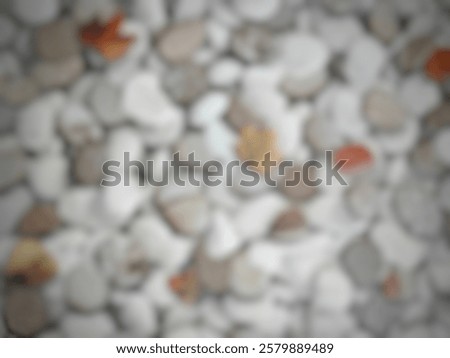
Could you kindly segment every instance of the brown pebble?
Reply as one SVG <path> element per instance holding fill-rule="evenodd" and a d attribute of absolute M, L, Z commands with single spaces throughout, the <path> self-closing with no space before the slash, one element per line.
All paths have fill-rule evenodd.
<path fill-rule="evenodd" d="M 262 122 L 240 99 L 234 96 L 231 100 L 229 108 L 227 113 L 226 118 L 230 125 L 237 130 L 240 130 L 247 126 L 251 126 L 255 125 L 259 126 Z"/>
<path fill-rule="evenodd" d="M 189 268 L 184 271 L 171 277 L 169 281 L 169 285 L 174 293 L 176 293 L 181 300 L 187 303 L 191 304 L 196 302 L 199 297 L 200 292 L 198 274 L 194 268 Z"/>
<path fill-rule="evenodd" d="M 283 232 L 295 230 L 302 228 L 305 224 L 305 219 L 298 209 L 294 208 L 291 208 L 280 215 L 275 221 L 272 227 L 272 232 L 276 233 L 279 232 Z"/>
<path fill-rule="evenodd" d="M 401 283 L 398 275 L 394 272 L 391 272 L 386 278 L 383 282 L 382 285 L 382 290 L 385 297 L 389 299 L 397 299 L 400 295 L 401 287 Z"/>
<path fill-rule="evenodd" d="M 31 238 L 26 238 L 19 241 L 12 253 L 6 266 L 5 275 L 11 281 L 28 285 L 36 285 L 44 283 L 53 278 L 57 271 L 57 266 L 56 262 L 37 239 Z"/>
<path fill-rule="evenodd" d="M 75 157 L 75 161 L 74 166 L 75 176 L 78 181 L 83 184 L 98 184 L 102 177 L 102 170 L 101 170 L 104 159 L 104 147 L 102 143 L 91 143 L 80 147 L 76 149 Z"/>
<path fill-rule="evenodd" d="M 35 289 L 17 286 L 10 289 L 6 296 L 5 303 L 5 319 L 8 327 L 13 334 L 22 337 L 30 337 L 35 335 L 44 329 L 48 322 L 47 316 L 42 298 L 38 291 Z"/>
<path fill-rule="evenodd" d="M 414 39 L 409 42 L 403 49 L 400 53 L 398 59 L 399 64 L 400 68 L 404 71 L 412 71 L 420 68 L 424 66 L 427 60 L 433 52 L 435 48 L 435 45 L 432 38 L 428 36 L 423 36 Z"/>
<path fill-rule="evenodd" d="M 317 187 L 311 186 L 306 184 L 300 166 L 296 166 L 294 167 L 290 167 L 285 169 L 285 175 L 280 178 L 277 187 L 290 199 L 296 201 L 304 201 L 309 199 L 314 196 L 317 192 Z M 317 178 L 317 174 L 314 168 L 310 168 L 309 180 L 314 180 Z M 297 178 L 299 174 L 295 174 L 300 172 L 300 179 L 299 184 Z"/>
<path fill-rule="evenodd" d="M 203 21 L 185 21 L 187 22 L 178 23 L 168 28 L 162 32 L 157 42 L 157 48 L 161 55 L 168 61 L 175 64 L 188 61 L 201 46 L 203 44 L 205 37 L 205 25 Z"/>
<path fill-rule="evenodd" d="M 57 215 L 54 205 L 48 204 L 41 204 L 33 207 L 29 210 L 22 220 L 19 226 L 19 230 L 20 234 L 24 235 L 35 236 L 44 235 L 49 233 L 59 227 L 60 221 Z"/>
<path fill-rule="evenodd" d="M 215 260 L 208 257 L 203 249 L 199 249 L 195 257 L 195 263 L 199 278 L 199 281 L 202 288 L 213 293 L 220 294 L 226 292 L 229 287 L 231 268 L 231 259 Z"/>
<path fill-rule="evenodd" d="M 366 95 L 364 107 L 367 119 L 371 125 L 380 130 L 391 131 L 399 129 L 405 122 L 407 114 L 405 110 L 398 100 L 395 99 L 394 95 L 380 89 L 373 89 Z"/>
<path fill-rule="evenodd" d="M 440 106 L 435 109 L 429 114 L 427 116 L 424 121 L 426 130 L 432 133 L 434 133 L 439 130 L 447 126 L 450 126 L 450 101 L 445 101 Z"/>

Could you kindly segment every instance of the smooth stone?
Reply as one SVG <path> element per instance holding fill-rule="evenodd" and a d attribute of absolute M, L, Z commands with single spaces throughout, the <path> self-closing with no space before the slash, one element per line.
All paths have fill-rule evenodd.
<path fill-rule="evenodd" d="M 424 183 L 420 182 L 416 179 L 411 179 L 399 185 L 394 195 L 393 202 L 394 207 L 399 218 L 409 231 L 421 238 L 430 238 L 438 236 L 443 225 L 443 218 L 438 204 L 435 199 L 432 191 Z"/>
<path fill-rule="evenodd" d="M 328 17 L 319 23 L 317 24 L 319 33 L 332 52 L 340 54 L 347 50 L 363 33 L 363 30 L 361 24 L 358 19 L 351 16 L 342 16 L 340 17 Z"/>
<path fill-rule="evenodd" d="M 331 312 L 318 310 L 314 310 L 311 314 L 311 327 L 309 328 L 311 337 L 318 338 L 322 338 L 326 337 L 333 338 L 357 338 L 361 336 L 366 337 L 366 333 L 360 333 L 361 329 L 357 324 L 355 317 L 347 312 L 335 311 L 337 312 Z"/>
<path fill-rule="evenodd" d="M 156 127 L 164 128 L 168 126 L 173 127 L 177 126 L 181 123 L 183 119 L 181 111 L 171 103 L 166 95 L 162 90 L 158 78 L 150 72 L 140 72 L 135 75 L 126 83 L 122 100 L 122 104 L 125 115 L 138 125 L 151 128 Z"/>
<path fill-rule="evenodd" d="M 366 238 L 361 238 L 351 243 L 343 250 L 341 257 L 341 264 L 355 283 L 360 286 L 372 286 L 379 282 L 381 278 L 383 267 L 383 258 L 379 250 L 372 242 L 372 241 Z"/>
<path fill-rule="evenodd" d="M 5 320 L 11 332 L 21 337 L 30 337 L 34 336 L 44 329 L 48 322 L 45 306 L 41 296 L 36 289 L 26 288 L 18 286 L 20 287 L 14 287 L 6 294 L 5 303 Z"/>
<path fill-rule="evenodd" d="M 450 252 L 449 248 L 443 245 L 435 245 L 430 251 L 427 257 L 427 272 L 431 282 L 434 287 L 439 293 L 444 294 L 450 294 L 450 280 L 448 276 L 448 273 L 450 269 Z"/>
<path fill-rule="evenodd" d="M 202 233 L 207 227 L 209 219 L 209 206 L 207 201 L 201 196 L 193 196 L 195 197 L 186 198 L 165 203 L 162 206 L 162 213 L 167 220 L 176 231 L 184 235 L 191 236 L 196 236 Z"/>
<path fill-rule="evenodd" d="M 178 20 L 189 20 L 196 19 L 200 18 L 204 16 L 208 10 L 210 5 L 208 0 L 177 0 L 174 10 L 174 17 Z"/>
<path fill-rule="evenodd" d="M 100 266 L 102 270 L 114 284 L 121 288 L 132 288 L 137 286 L 143 282 L 150 270 L 150 256 L 148 255 L 146 245 L 141 240 L 121 235 L 115 235 L 103 244 L 99 252 Z"/>
<path fill-rule="evenodd" d="M 346 198 L 348 207 L 352 214 L 357 217 L 370 218 L 375 214 L 381 203 L 380 198 L 380 189 L 377 184 L 370 180 L 360 180 L 349 188 L 346 192 Z"/>
<path fill-rule="evenodd" d="M 238 61 L 231 58 L 223 58 L 212 65 L 208 72 L 209 81 L 213 86 L 220 87 L 231 87 L 237 84 L 240 80 L 243 70 L 242 65 Z"/>
<path fill-rule="evenodd" d="M 231 291 L 238 296 L 246 298 L 253 298 L 262 294 L 269 285 L 269 276 L 264 272 L 254 266 L 250 261 L 247 253 L 242 253 L 233 258 L 231 266 L 230 287 Z"/>
<path fill-rule="evenodd" d="M 44 151 L 48 146 L 54 136 L 56 118 L 64 103 L 64 97 L 62 93 L 58 92 L 53 92 L 42 97 L 29 104 L 25 107 L 21 109 L 18 115 L 17 132 L 19 140 L 24 148 L 35 153 Z"/>
<path fill-rule="evenodd" d="M 80 266 L 74 269 L 66 278 L 65 296 L 69 305 L 77 310 L 84 312 L 88 312 L 98 310 L 106 305 L 108 297 L 108 286 L 106 280 L 94 263 L 90 262 L 83 262 Z"/>
<path fill-rule="evenodd" d="M 124 294 L 120 293 L 113 296 L 112 300 L 116 310 L 119 324 L 123 328 L 133 336 L 131 337 L 154 337 L 158 329 L 157 313 L 145 296 L 140 293 L 128 293 Z"/>
<path fill-rule="evenodd" d="M 405 45 L 401 51 L 398 56 L 398 62 L 401 69 L 406 72 L 418 69 L 424 66 L 426 61 L 432 53 L 435 47 L 433 39 L 429 36 L 419 36 L 411 40 Z"/>
<path fill-rule="evenodd" d="M 343 67 L 343 72 L 347 80 L 354 86 L 359 89 L 364 90 L 368 89 L 375 81 L 378 77 L 385 63 L 387 56 L 386 50 L 374 39 L 370 37 L 361 37 L 354 42 L 350 48 Z"/>
<path fill-rule="evenodd" d="M 256 62 L 263 59 L 269 52 L 271 45 L 271 37 L 269 32 L 259 26 L 251 25 L 244 25 L 243 27 L 239 28 L 233 32 L 231 40 L 231 50 L 241 60 L 249 63 Z"/>
<path fill-rule="evenodd" d="M 25 172 L 25 156 L 21 148 L 19 143 L 15 137 L 9 136 L 3 136 L 0 141 L 0 190 L 7 188 L 15 184 L 21 180 L 24 176 Z"/>
<path fill-rule="evenodd" d="M 123 126 L 113 129 L 109 134 L 106 144 L 106 155 L 109 160 L 116 160 L 120 162 L 123 167 L 125 153 L 129 153 L 129 161 L 142 160 L 144 153 L 144 145 L 141 132 L 130 126 Z"/>
<path fill-rule="evenodd" d="M 69 144 L 76 146 L 86 145 L 88 143 L 98 141 L 102 136 L 103 131 L 99 125 L 95 120 L 91 111 L 85 106 L 79 102 L 71 101 L 65 105 L 60 114 L 58 125 L 60 132 Z"/>
<path fill-rule="evenodd" d="M 426 132 L 435 133 L 440 130 L 442 130 L 446 127 L 450 126 L 450 101 L 443 101 L 438 107 L 428 114 L 424 120 L 425 128 Z"/>
<path fill-rule="evenodd" d="M 221 54 L 229 50 L 231 38 L 231 29 L 222 23 L 217 21 L 211 21 L 213 20 L 207 22 L 207 42 L 214 51 Z"/>
<path fill-rule="evenodd" d="M 167 24 L 169 19 L 168 8 L 167 3 L 163 0 L 136 0 L 134 3 L 133 12 L 137 19 L 141 20 L 142 23 L 149 27 L 152 32 L 156 32 L 162 30 Z"/>
<path fill-rule="evenodd" d="M 194 262 L 199 278 L 199 282 L 202 287 L 203 288 L 210 292 L 218 294 L 225 293 L 229 289 L 231 270 L 231 258 L 224 258 L 216 259 L 207 254 L 204 249 L 199 249 L 197 254 L 195 256 Z"/>
<path fill-rule="evenodd" d="M 4 47 L 10 44 L 16 33 L 16 26 L 12 20 L 2 13 L 0 16 L 0 47 Z"/>
<path fill-rule="evenodd" d="M 439 132 L 435 136 L 432 140 L 432 146 L 434 154 L 441 163 L 447 167 L 450 167 L 450 157 L 448 154 L 450 150 L 450 128 L 448 129 L 444 129 Z"/>
<path fill-rule="evenodd" d="M 35 99 L 38 94 L 38 85 L 35 80 L 29 77 L 18 77 L 20 78 L 7 79 L 2 83 L 0 85 L 0 95 L 7 104 L 15 106 L 25 105 L 32 100 Z"/>
<path fill-rule="evenodd" d="M 376 224 L 372 229 L 370 233 L 370 236 L 374 244 L 380 251 L 386 262 L 407 272 L 409 272 L 418 267 L 423 261 L 425 257 L 425 246 L 422 242 L 411 236 L 400 226 L 395 222 L 390 219 L 386 219 Z M 399 252 L 403 253 L 399 256 Z"/>
<path fill-rule="evenodd" d="M 275 238 L 297 238 L 300 236 L 298 234 L 305 228 L 307 224 L 306 220 L 301 211 L 294 207 L 283 212 L 274 222 L 272 228 L 272 232 L 275 236 Z"/>
<path fill-rule="evenodd" d="M 120 101 L 121 99 L 121 88 L 106 80 L 99 80 L 93 87 L 90 93 L 90 103 L 94 112 L 103 124 L 110 126 L 117 125 L 123 121 L 123 114 Z"/>
<path fill-rule="evenodd" d="M 196 164 L 190 161 L 193 159 L 189 157 L 189 154 L 193 153 L 193 157 L 194 161 L 200 161 L 203 165 L 209 158 L 209 154 L 206 147 L 204 139 L 202 134 L 194 131 L 184 133 L 180 141 L 176 145 L 174 149 L 173 154 L 179 153 L 180 161 L 188 161 L 192 165 Z"/>
<path fill-rule="evenodd" d="M 394 94 L 379 88 L 374 88 L 366 95 L 364 107 L 367 118 L 370 124 L 377 129 L 388 131 L 395 131 L 402 127 L 407 119 L 407 113 L 401 102 L 397 100 Z"/>
<path fill-rule="evenodd" d="M 43 200 L 55 200 L 62 194 L 68 183 L 68 174 L 69 166 L 66 158 L 58 154 L 47 154 L 49 155 L 44 155 L 30 162 L 28 173 L 28 178 L 31 188 L 38 197 Z"/>
<path fill-rule="evenodd" d="M 75 155 L 74 170 L 74 174 L 79 183 L 90 185 L 91 184 L 98 184 L 101 180 L 103 173 L 101 168 L 105 160 L 105 152 L 104 144 L 98 142 L 96 143 L 91 143 L 77 149 Z"/>
<path fill-rule="evenodd" d="M 299 202 L 303 202 L 311 199 L 318 194 L 318 188 L 315 186 L 308 185 L 300 174 L 300 181 L 301 182 L 297 183 L 297 179 L 298 173 L 301 173 L 301 166 L 290 167 L 285 169 L 285 174 L 279 178 L 277 186 L 282 193 L 290 200 Z M 313 180 L 317 179 L 317 171 L 313 169 L 309 171 L 309 179 Z M 297 185 L 292 185 L 295 183 Z"/>
<path fill-rule="evenodd" d="M 0 196 L 0 233 L 4 234 L 8 234 L 14 231 L 21 219 L 31 207 L 33 203 L 33 197 L 29 189 L 23 186 L 18 186 Z"/>
<path fill-rule="evenodd" d="M 32 69 L 32 77 L 36 82 L 39 85 L 44 88 L 53 88 L 72 84 L 82 73 L 84 69 L 84 62 L 81 56 L 75 55 L 76 56 L 69 57 L 56 61 L 48 61 L 40 62 Z"/>
<path fill-rule="evenodd" d="M 377 38 L 383 42 L 388 44 L 392 42 L 400 31 L 400 27 L 399 20 L 395 11 L 395 10 L 391 4 L 387 2 L 377 2 L 372 9 L 369 15 L 369 27 L 372 32 Z"/>
<path fill-rule="evenodd" d="M 444 168 L 442 164 L 438 159 L 435 154 L 432 146 L 432 142 L 428 139 L 424 139 L 419 141 L 416 147 L 412 150 L 411 155 L 411 164 L 413 169 L 417 172 L 422 175 L 429 176 L 434 176 L 442 172 Z"/>
<path fill-rule="evenodd" d="M 60 324 L 61 329 L 65 337 L 72 338 L 107 338 L 113 336 L 116 330 L 116 326 L 115 323 L 108 313 L 100 312 L 87 315 L 83 314 L 71 313 L 67 314 L 63 319 Z"/>
<path fill-rule="evenodd" d="M 197 128 L 203 128 L 207 126 L 212 122 L 221 120 L 224 116 L 228 108 L 229 104 L 229 97 L 225 93 L 219 92 L 209 92 L 202 97 L 194 103 L 190 110 L 189 116 L 191 125 Z"/>
<path fill-rule="evenodd" d="M 441 101 L 442 96 L 438 86 L 420 74 L 412 74 L 404 79 L 399 90 L 400 97 L 405 107 L 413 114 L 419 118 L 427 114 L 438 106 Z"/>
<path fill-rule="evenodd" d="M 61 60 L 68 57 L 76 56 L 80 50 L 80 46 L 76 26 L 72 20 L 66 19 L 61 19 L 38 28 L 35 35 L 36 49 L 38 53 L 43 59 L 52 61 L 57 60 Z"/>
<path fill-rule="evenodd" d="M 167 73 L 163 78 L 163 85 L 167 92 L 174 101 L 182 105 L 189 105 L 202 95 L 207 90 L 207 77 L 205 72 L 201 67 L 194 64 L 188 64 L 184 65 L 178 66 L 167 72 Z"/>
<path fill-rule="evenodd" d="M 211 259 L 222 260 L 233 254 L 242 246 L 243 242 L 238 235 L 228 214 L 224 211 L 217 210 L 212 213 L 210 221 L 209 229 L 206 235 L 205 244 L 205 252 Z"/>
<path fill-rule="evenodd" d="M 247 20 L 253 22 L 263 22 L 268 20 L 275 16 L 278 11 L 280 6 L 280 2 L 276 0 L 264 1 L 266 2 L 262 3 L 257 0 L 234 0 L 233 5 L 237 13 Z"/>
<path fill-rule="evenodd" d="M 163 31 L 157 42 L 157 48 L 160 53 L 168 62 L 175 63 L 187 62 L 201 46 L 203 44 L 205 37 L 205 25 L 203 21 L 197 20 L 199 21 L 188 21 L 175 24 Z"/>
<path fill-rule="evenodd" d="M 34 237 L 47 234 L 53 231 L 59 227 L 61 223 L 57 215 L 56 209 L 53 205 L 47 204 L 39 204 L 32 207 L 24 216 L 21 221 L 18 229 L 21 234 Z"/>
<path fill-rule="evenodd" d="M 57 17 L 59 13 L 60 9 L 60 0 L 19 0 L 13 2 L 12 6 L 12 10 L 19 20 L 25 23 L 26 25 L 35 26 L 43 24 L 49 22 Z"/>
<path fill-rule="evenodd" d="M 308 121 L 306 121 L 304 130 L 305 138 L 310 146 L 316 151 L 320 153 L 326 150 L 336 149 L 344 143 L 341 137 L 336 135 L 337 129 L 337 124 L 328 116 L 318 113 L 312 113 Z"/>
<path fill-rule="evenodd" d="M 236 96 L 234 96 L 230 99 L 230 103 L 225 117 L 228 122 L 232 127 L 238 131 L 248 126 L 256 126 L 258 127 L 262 125 L 261 121 L 257 115 L 253 112 L 251 108 L 244 103 L 241 99 Z"/>

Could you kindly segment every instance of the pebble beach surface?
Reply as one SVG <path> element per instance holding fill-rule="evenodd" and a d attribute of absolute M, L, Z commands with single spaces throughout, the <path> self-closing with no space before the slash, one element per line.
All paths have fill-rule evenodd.
<path fill-rule="evenodd" d="M 0 4 L 0 337 L 448 337 L 450 333 L 450 41 L 449 1 L 442 0 L 76 0 L 4 0 Z M 192 151 L 201 163 L 214 160 L 225 165 L 232 160 L 261 160 L 267 151 L 277 163 L 290 159 L 298 169 L 311 158 L 324 164 L 326 150 L 332 150 L 336 158 L 347 160 L 341 172 L 348 185 L 288 186 L 293 169 L 276 178 L 274 187 L 263 183 L 250 187 L 239 185 L 240 173 L 232 172 L 233 184 L 177 186 L 170 173 L 168 186 L 138 185 L 150 173 L 154 179 L 164 177 L 158 166 L 132 171 L 129 182 L 102 188 L 102 163 L 115 159 L 119 171 L 125 170 L 124 152 L 133 161 L 164 163 L 177 151 L 186 160 Z M 253 170 L 262 177 L 264 170 L 257 164 Z M 313 177 L 324 177 L 319 169 Z"/>

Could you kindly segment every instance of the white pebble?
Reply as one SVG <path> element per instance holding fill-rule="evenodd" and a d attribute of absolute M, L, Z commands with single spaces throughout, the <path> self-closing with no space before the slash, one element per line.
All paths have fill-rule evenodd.
<path fill-rule="evenodd" d="M 219 121 L 224 115 L 228 107 L 229 103 L 229 97 L 225 93 L 219 92 L 212 92 L 205 95 L 198 100 L 194 104 L 190 110 L 190 121 L 192 125 L 199 128 L 203 128 L 207 126 L 211 123 L 215 121 Z"/>
<path fill-rule="evenodd" d="M 230 283 L 230 288 L 236 295 L 247 298 L 258 296 L 263 293 L 268 286 L 269 282 L 269 276 L 254 265 L 250 261 L 247 253 L 244 253 L 234 258 L 232 265 Z"/>
<path fill-rule="evenodd" d="M 105 338 L 112 337 L 116 331 L 116 327 L 114 322 L 109 314 L 102 312 L 89 315 L 70 313 L 64 317 L 61 323 L 61 327 L 64 337 L 73 338 Z"/>
<path fill-rule="evenodd" d="M 0 234 L 8 234 L 12 232 L 16 227 L 16 226 L 25 214 L 31 207 L 33 203 L 32 195 L 28 189 L 24 187 L 20 186 L 13 189 L 0 196 Z"/>
<path fill-rule="evenodd" d="M 60 10 L 60 0 L 17 0 L 13 2 L 12 7 L 15 15 L 23 22 L 28 25 L 35 26 L 43 24 L 48 22 L 56 18 Z"/>
<path fill-rule="evenodd" d="M 257 0 L 234 0 L 233 3 L 234 7 L 239 14 L 245 19 L 250 21 L 259 22 L 263 22 L 268 20 L 272 18 L 277 12 L 280 6 L 281 2 L 277 0 L 267 0 L 263 1 Z"/>
<path fill-rule="evenodd" d="M 414 74 L 406 78 L 405 78 L 400 88 L 400 96 L 406 109 L 419 118 L 425 115 L 438 106 L 441 101 L 441 93 L 439 87 L 434 83 L 419 74 Z"/>
<path fill-rule="evenodd" d="M 217 62 L 210 68 L 209 73 L 209 79 L 210 83 L 214 86 L 221 87 L 230 87 L 236 84 L 240 79 L 243 71 L 242 66 L 239 62 L 233 59 L 229 59 L 225 58 Z"/>

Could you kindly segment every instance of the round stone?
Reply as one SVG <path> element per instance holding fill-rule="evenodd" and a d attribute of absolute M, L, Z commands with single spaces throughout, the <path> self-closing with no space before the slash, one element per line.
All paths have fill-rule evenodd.
<path fill-rule="evenodd" d="M 37 290 L 35 289 L 20 287 L 12 287 L 6 295 L 5 304 L 5 318 L 7 325 L 11 332 L 21 337 L 30 337 L 34 336 L 44 329 L 48 322 L 47 316 L 42 298 Z"/>
<path fill-rule="evenodd" d="M 226 112 L 229 105 L 229 97 L 225 93 L 219 92 L 210 92 L 203 96 L 198 101 L 194 103 L 190 110 L 190 122 L 192 126 L 199 128 L 203 128 L 213 121 L 218 121 L 222 119 Z"/>
<path fill-rule="evenodd" d="M 105 278 L 94 264 L 90 262 L 85 262 L 77 267 L 70 273 L 66 279 L 65 295 L 69 304 L 74 308 L 80 311 L 87 312 L 101 309 L 107 303 L 108 293 L 108 286 Z"/>
<path fill-rule="evenodd" d="M 362 238 L 348 245 L 343 252 L 341 257 L 341 261 L 344 268 L 355 283 L 361 286 L 374 286 L 381 278 L 383 266 L 383 263 L 381 255 L 379 251 L 368 238 Z"/>
<path fill-rule="evenodd" d="M 72 20 L 66 19 L 61 19 L 38 28 L 35 35 L 36 47 L 38 53 L 43 59 L 52 61 L 59 60 L 77 55 L 80 51 L 80 47 L 76 25 Z"/>
<path fill-rule="evenodd" d="M 49 233 L 53 231 L 60 226 L 60 221 L 58 217 L 54 206 L 50 204 L 40 204 L 31 208 L 26 214 L 23 218 L 19 226 L 19 231 L 22 235 L 35 236 L 44 235 Z"/>
<path fill-rule="evenodd" d="M 204 70 L 199 66 L 192 64 L 187 64 L 185 65 L 178 66 L 167 72 L 167 73 L 163 78 L 163 85 L 166 90 L 173 100 L 183 105 L 187 105 L 193 102 L 205 92 L 207 88 L 207 77 Z"/>
<path fill-rule="evenodd" d="M 34 26 L 43 24 L 49 22 L 55 18 L 56 18 L 60 10 L 60 0 L 17 0 L 12 3 L 12 8 L 15 15 L 23 22 L 28 25 Z"/>
<path fill-rule="evenodd" d="M 377 2 L 371 12 L 369 16 L 369 27 L 375 36 L 382 41 L 386 43 L 390 43 L 394 40 L 400 29 L 400 23 L 394 8 L 389 2 Z"/>
<path fill-rule="evenodd" d="M 55 61 L 46 61 L 37 63 L 32 71 L 32 77 L 39 86 L 46 88 L 52 88 L 70 85 L 82 74 L 85 65 L 82 56 L 76 55 L 53 62 Z"/>
<path fill-rule="evenodd" d="M 220 60 L 213 64 L 208 73 L 209 81 L 213 86 L 220 87 L 230 87 L 238 83 L 241 77 L 243 70 L 242 65 L 237 61 L 231 58 L 225 58 Z"/>

